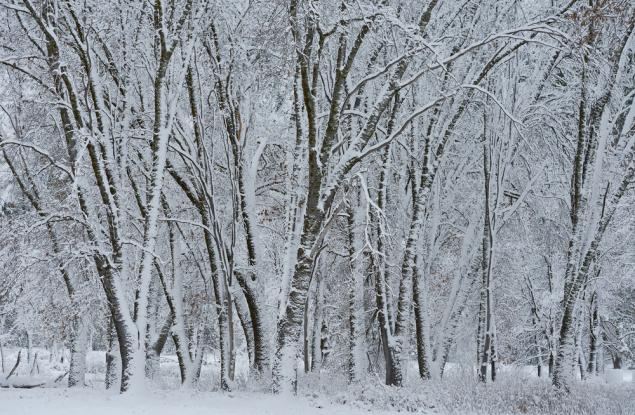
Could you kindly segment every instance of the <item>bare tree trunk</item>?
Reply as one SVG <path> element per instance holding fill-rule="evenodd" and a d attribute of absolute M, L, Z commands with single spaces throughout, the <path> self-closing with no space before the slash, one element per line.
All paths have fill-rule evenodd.
<path fill-rule="evenodd" d="M 355 211 L 353 207 L 352 195 L 350 195 L 346 202 L 346 208 L 348 256 L 349 276 L 348 281 L 349 340 L 348 370 L 348 380 L 350 384 L 360 380 L 363 372 L 361 367 L 363 363 L 362 350 L 362 337 L 364 333 L 363 328 L 363 314 L 362 310 L 363 304 L 363 282 L 355 260 L 356 250 L 355 227 Z M 354 192 L 355 200 L 358 192 Z"/>
<path fill-rule="evenodd" d="M 598 314 L 598 295 L 595 291 L 591 296 L 591 311 L 589 315 L 589 330 L 590 334 L 589 343 L 589 359 L 587 369 L 588 374 L 593 374 L 597 373 L 598 365 L 598 346 L 601 334 L 599 333 L 600 328 Z"/>
<path fill-rule="evenodd" d="M 429 340 L 427 321 L 426 323 L 427 305 L 425 300 L 427 295 L 427 287 L 425 287 L 424 274 L 419 272 L 418 264 L 418 255 L 415 254 L 411 264 L 412 274 L 412 298 L 414 310 L 415 324 L 415 334 L 417 353 L 417 359 L 419 374 L 420 378 L 426 380 L 431 378 L 430 365 L 428 355 Z M 417 196 L 418 189 L 414 166 L 409 166 L 409 172 L 413 206 L 413 210 L 418 208 L 414 205 L 418 203 Z M 426 163 L 429 150 L 428 142 L 426 142 L 425 154 L 424 158 Z"/>
<path fill-rule="evenodd" d="M 304 312 L 304 329 L 303 338 L 304 342 L 303 347 L 303 354 L 304 372 L 307 373 L 311 370 L 311 354 L 312 350 L 311 343 L 311 338 L 309 334 L 310 329 L 309 325 L 310 305 L 310 294 L 308 299 L 307 297 L 307 301 Z"/>
<path fill-rule="evenodd" d="M 7 318 L 3 315 L 4 316 L 0 316 L 0 356 L 1 368 L 3 375 L 5 372 L 5 364 L 6 366 L 3 344 L 4 343 L 3 338 L 3 334 L 5 326 L 5 318 Z"/>
<path fill-rule="evenodd" d="M 381 218 L 376 214 L 371 215 L 377 240 L 377 249 L 379 256 L 375 259 L 376 287 L 376 296 L 380 336 L 383 350 L 385 367 L 385 384 L 395 386 L 401 386 L 403 377 L 401 363 L 401 345 L 397 339 L 398 335 L 391 322 L 390 304 L 388 292 L 388 283 L 386 279 L 385 256 L 385 248 L 383 228 L 380 224 Z M 378 182 L 377 201 L 377 209 L 382 212 L 386 205 L 387 189 L 387 177 L 389 162 L 390 146 L 387 146 L 382 154 L 382 165 Z M 400 295 L 408 295 L 400 284 Z"/>
<path fill-rule="evenodd" d="M 29 330 L 26 330 L 27 350 L 27 366 L 30 365 L 32 356 L 32 337 Z"/>
<path fill-rule="evenodd" d="M 305 373 L 313 371 L 317 366 L 320 361 L 319 350 L 319 334 L 318 330 L 320 322 L 319 298 L 320 292 L 320 282 L 319 278 L 313 278 L 312 285 L 309 290 L 306 306 L 304 312 L 304 348 L 303 352 L 304 368 Z"/>
<path fill-rule="evenodd" d="M 118 353 L 117 336 L 114 324 L 114 318 L 110 315 L 107 333 L 106 369 L 105 378 L 105 389 L 112 389 L 120 379 L 118 373 L 120 373 L 121 367 L 121 362 L 119 352 Z"/>
<path fill-rule="evenodd" d="M 492 308 L 492 293 L 491 278 L 492 266 L 493 236 L 490 201 L 490 192 L 491 150 L 488 144 L 488 138 L 485 131 L 484 136 L 483 155 L 484 189 L 484 221 L 482 247 L 482 282 L 480 294 L 479 313 L 479 380 L 486 383 L 487 377 L 487 369 L 489 364 L 491 371 L 491 378 L 493 382 L 496 376 L 495 363 L 495 331 L 494 318 Z"/>
<path fill-rule="evenodd" d="M 436 353 L 440 353 L 440 357 L 436 357 L 439 378 L 443 377 L 445 366 L 449 358 L 451 348 L 454 343 L 460 319 L 468 303 L 468 299 L 475 289 L 481 282 L 481 273 L 482 255 L 480 251 L 482 244 L 476 245 L 478 248 L 474 254 L 471 239 L 476 240 L 480 236 L 479 228 L 480 218 L 473 217 L 466 233 L 461 252 L 466 262 L 465 268 L 459 269 L 459 273 L 464 274 L 454 277 L 458 279 L 454 298 L 448 306 L 447 311 L 448 315 L 447 322 L 441 325 L 440 332 Z"/>
<path fill-rule="evenodd" d="M 227 284 L 225 288 L 226 294 L 226 298 L 225 303 L 228 316 L 227 320 L 228 328 L 228 376 L 231 381 L 234 381 L 235 377 L 236 357 L 236 352 L 234 332 L 234 307 L 230 288 Z"/>
<path fill-rule="evenodd" d="M 5 371 L 5 358 L 3 345 L 3 341 L 0 336 L 0 352 L 1 368 L 3 374 Z"/>
<path fill-rule="evenodd" d="M 87 327 L 80 315 L 75 315 L 71 324 L 72 326 L 70 340 L 70 364 L 68 382 L 68 387 L 80 386 L 84 386 L 86 367 L 87 341 Z"/>
<path fill-rule="evenodd" d="M 250 364 L 250 366 L 255 367 L 254 358 L 254 343 L 253 328 L 251 320 L 249 314 L 249 310 L 246 306 L 237 295 L 233 297 L 236 313 L 239 319 L 240 324 L 242 328 L 246 343 L 246 347 Z"/>
<path fill-rule="evenodd" d="M 612 359 L 613 369 L 622 369 L 622 355 L 620 352 L 616 352 L 612 354 Z"/>
<path fill-rule="evenodd" d="M 311 351 L 311 358 L 310 371 L 315 371 L 320 369 L 322 363 L 321 346 L 320 342 L 321 338 L 322 315 L 323 287 L 319 273 L 317 278 L 315 278 L 316 282 L 313 298 L 313 304 L 312 313 L 313 321 L 311 327 L 311 333 L 309 336 L 309 340 Z"/>
<path fill-rule="evenodd" d="M 33 359 L 33 361 L 29 374 L 30 376 L 34 376 L 37 370 L 38 375 L 39 374 L 38 357 L 38 352 L 35 352 Z"/>
<path fill-rule="evenodd" d="M 375 269 L 375 288 L 378 320 L 381 344 L 383 352 L 385 364 L 385 383 L 388 385 L 396 385 L 396 380 L 395 371 L 399 369 L 399 363 L 395 363 L 398 357 L 391 345 L 393 343 L 392 330 L 388 317 L 386 300 L 386 287 L 385 274 L 381 271 Z"/>
<path fill-rule="evenodd" d="M 537 310 L 532 306 L 531 316 L 532 314 L 532 326 L 536 333 L 533 340 L 534 340 L 536 353 L 537 375 L 539 378 L 542 377 L 542 368 L 543 364 L 542 349 L 540 345 L 540 336 L 538 333 L 538 328 L 536 319 L 535 315 L 537 314 Z"/>
<path fill-rule="evenodd" d="M 7 380 L 12 376 L 13 376 L 20 364 L 21 360 L 22 353 L 21 355 L 22 349 L 20 349 L 17 356 L 16 361 L 16 362 L 13 367 L 9 373 L 6 377 L 5 380 Z"/>
<path fill-rule="evenodd" d="M 216 261 L 216 257 L 213 238 L 209 229 L 213 229 L 208 210 L 203 205 L 202 199 L 198 205 L 203 225 L 208 229 L 204 231 L 204 238 L 211 269 L 211 277 L 217 310 L 217 314 L 220 356 L 220 385 L 222 390 L 229 390 L 228 371 L 228 361 L 227 357 L 228 349 L 228 320 L 226 306 L 226 297 L 224 291 L 224 284 L 221 284 L 219 272 Z"/>
<path fill-rule="evenodd" d="M 321 223 L 322 215 L 315 212 L 308 211 L 305 219 L 304 230 L 301 239 L 297 257 L 298 259 L 291 282 L 291 288 L 283 316 L 278 320 L 277 329 L 276 351 L 273 368 L 273 391 L 278 392 L 294 392 L 296 388 L 296 379 L 297 357 L 299 350 L 299 344 L 302 334 L 303 315 L 310 283 L 314 259 L 309 249 L 314 246 Z M 317 202 L 315 199 L 311 205 L 315 206 Z M 317 196 L 318 190 L 313 190 Z M 319 182 L 312 184 L 319 186 Z"/>
<path fill-rule="evenodd" d="M 146 374 L 149 379 L 153 379 L 160 370 L 160 357 L 164 347 L 170 335 L 174 320 L 174 314 L 170 313 L 161 328 L 153 342 L 150 344 L 146 353 Z M 179 360 L 179 365 L 181 368 L 181 363 Z M 177 358 L 180 356 L 177 352 Z"/>
<path fill-rule="evenodd" d="M 428 359 L 428 350 L 429 337 L 427 336 L 425 318 L 426 308 L 424 298 L 425 294 L 423 289 L 420 286 L 423 276 L 419 274 L 416 264 L 413 269 L 413 301 L 415 320 L 415 330 L 417 353 L 417 360 L 420 379 L 430 379 L 431 377 L 429 360 Z M 414 261 L 416 262 L 416 257 Z"/>

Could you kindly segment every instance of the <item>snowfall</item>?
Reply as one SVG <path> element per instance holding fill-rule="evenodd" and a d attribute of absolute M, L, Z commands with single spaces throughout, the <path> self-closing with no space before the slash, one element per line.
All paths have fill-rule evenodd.
<path fill-rule="evenodd" d="M 179 379 L 176 358 L 168 355 L 161 358 L 161 373 L 145 392 L 121 395 L 115 390 L 104 390 L 104 352 L 89 352 L 85 387 L 69 389 L 65 385 L 66 379 L 58 379 L 68 370 L 67 360 L 53 359 L 48 350 L 32 350 L 33 356 L 28 367 L 25 359 L 11 378 L 6 381 L 6 374 L 0 378 L 0 415 L 200 415 L 274 414 L 279 415 L 338 415 L 411 413 L 434 414 L 556 414 L 594 415 L 635 414 L 635 379 L 631 370 L 615 370 L 607 368 L 599 376 L 575 384 L 570 394 L 557 393 L 551 386 L 548 379 L 536 377 L 536 367 L 503 366 L 497 382 L 483 385 L 474 380 L 473 369 L 455 363 L 449 366 L 443 381 L 420 382 L 416 378 L 416 368 L 413 364 L 408 385 L 402 388 L 385 387 L 378 377 L 370 376 L 363 384 L 347 386 L 345 380 L 325 374 L 300 375 L 298 396 L 276 396 L 267 391 L 267 382 L 247 382 L 245 365 L 239 365 L 232 392 L 219 392 L 215 386 L 216 359 L 210 355 L 204 362 L 200 383 L 195 390 L 181 390 L 178 385 Z M 6 372 L 16 361 L 17 349 L 4 349 Z M 14 385 L 38 385 L 29 389 L 11 387 Z"/>

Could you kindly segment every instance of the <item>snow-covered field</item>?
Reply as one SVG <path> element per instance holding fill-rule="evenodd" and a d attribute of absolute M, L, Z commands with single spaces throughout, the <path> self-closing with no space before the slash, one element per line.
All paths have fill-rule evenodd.
<path fill-rule="evenodd" d="M 299 415 L 337 415 L 414 413 L 431 414 L 478 414 L 631 415 L 635 414 L 635 382 L 632 371 L 607 369 L 599 376 L 576 385 L 569 395 L 559 394 L 552 388 L 548 379 L 536 378 L 535 367 L 501 367 L 497 383 L 484 385 L 476 383 L 471 368 L 450 364 L 443 381 L 421 382 L 417 380 L 414 364 L 408 371 L 410 379 L 404 388 L 385 387 L 380 379 L 371 376 L 363 383 L 349 387 L 343 378 L 324 373 L 301 375 L 298 396 L 276 396 L 266 392 L 268 381 L 260 384 L 245 380 L 245 367 L 239 367 L 232 393 L 215 390 L 214 374 L 217 370 L 217 363 L 212 356 L 207 356 L 198 390 L 179 390 L 178 370 L 174 356 L 168 355 L 161 358 L 161 374 L 145 393 L 122 396 L 114 390 L 106 391 L 103 386 L 104 352 L 90 352 L 87 361 L 86 387 L 71 389 L 65 388 L 65 380 L 55 383 L 54 379 L 67 370 L 67 360 L 62 364 L 57 357 L 52 360 L 45 349 L 34 349 L 38 354 L 39 373 L 30 374 L 33 364 L 26 366 L 24 349 L 23 361 L 11 381 L 23 384 L 46 384 L 42 387 L 27 389 L 6 388 L 12 382 L 0 381 L 5 387 L 0 389 L 0 415 L 200 415 L 256 415 L 260 414 Z M 6 367 L 11 368 L 17 357 L 17 349 L 5 349 Z"/>
<path fill-rule="evenodd" d="M 635 389 L 622 385 L 617 388 L 607 388 L 597 384 L 586 385 L 576 390 L 569 396 L 559 396 L 549 391 L 548 385 L 529 382 L 524 385 L 506 380 L 501 381 L 500 386 L 482 387 L 450 380 L 444 384 L 433 383 L 412 388 L 408 387 L 398 391 L 389 389 L 377 384 L 357 386 L 346 392 L 336 393 L 330 396 L 322 393 L 302 394 L 298 397 L 278 396 L 260 392 L 239 392 L 223 393 L 217 392 L 152 390 L 140 395 L 120 395 L 114 392 L 93 388 L 68 389 L 64 388 L 0 389 L 0 414 L 15 415 L 240 415 L 272 414 L 281 415 L 339 415 L 412 413 L 433 414 L 513 414 L 630 415 L 635 414 Z"/>
<path fill-rule="evenodd" d="M 367 414 L 368 411 L 341 404 L 324 402 L 314 399 L 275 396 L 262 393 L 231 393 L 175 391 L 168 394 L 162 391 L 151 391 L 144 395 L 130 396 L 123 396 L 106 391 L 87 388 L 74 390 L 54 388 L 55 389 L 0 389 L 0 413 L 15 415 L 168 415 L 249 415 L 253 414 L 274 415 L 324 415 Z"/>
<path fill-rule="evenodd" d="M 54 379 L 66 372 L 68 359 L 63 364 L 57 359 L 51 359 L 48 351 L 36 347 L 31 353 L 37 352 L 39 373 L 30 374 L 32 365 L 26 365 L 26 351 L 22 349 L 22 361 L 15 375 L 8 382 L 1 378 L 0 383 L 7 386 L 13 382 L 20 384 L 46 384 L 42 387 L 30 389 L 0 388 L 0 415 L 169 415 L 193 415 L 292 414 L 305 415 L 324 414 L 363 414 L 369 411 L 340 403 L 323 396 L 276 396 L 241 385 L 238 378 L 234 392 L 211 391 L 217 366 L 214 358 L 208 355 L 198 390 L 185 391 L 177 389 L 179 384 L 178 369 L 175 355 L 161 356 L 161 375 L 144 393 L 131 395 L 120 395 L 117 390 L 104 390 L 105 353 L 98 351 L 89 352 L 87 358 L 86 388 L 66 388 L 66 378 L 55 384 Z M 5 349 L 6 367 L 11 368 L 17 357 L 18 349 Z M 247 369 L 239 364 L 237 370 L 240 377 Z"/>

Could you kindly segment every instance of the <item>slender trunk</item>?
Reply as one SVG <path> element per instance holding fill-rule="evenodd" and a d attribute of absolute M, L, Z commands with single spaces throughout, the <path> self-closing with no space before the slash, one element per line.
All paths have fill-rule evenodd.
<path fill-rule="evenodd" d="M 247 301 L 247 305 L 251 321 L 254 354 L 253 367 L 257 372 L 262 373 L 269 365 L 269 360 L 266 337 L 262 319 L 262 303 L 259 299 L 257 293 L 253 286 L 258 280 L 257 276 L 258 272 L 256 249 L 256 238 L 250 213 L 253 202 L 253 189 L 249 188 L 249 193 L 247 193 L 245 182 L 245 169 L 243 165 L 243 160 L 234 153 L 238 180 L 239 200 L 242 219 L 245 231 L 245 237 L 248 254 L 248 259 L 250 270 L 248 279 L 241 278 L 241 273 L 237 279 Z M 248 203 L 251 199 L 252 203 Z"/>
<path fill-rule="evenodd" d="M 5 380 L 7 380 L 16 373 L 17 370 L 20 364 L 21 360 L 22 353 L 22 349 L 19 349 L 18 354 L 16 360 L 16 362 L 9 373 L 6 377 Z"/>
<path fill-rule="evenodd" d="M 482 282 L 480 295 L 479 314 L 479 339 L 478 344 L 480 347 L 479 352 L 479 380 L 484 383 L 487 379 L 487 370 L 488 364 L 491 364 L 491 374 L 493 379 L 495 376 L 495 366 L 493 352 L 493 326 L 491 296 L 492 232 L 490 212 L 490 160 L 489 147 L 487 144 L 488 137 L 485 137 L 485 142 L 483 147 L 484 189 L 485 200 L 484 204 L 485 210 L 484 214 L 485 216 L 483 232 L 482 251 Z"/>
<path fill-rule="evenodd" d="M 328 360 L 331 350 L 330 339 L 330 335 L 326 319 L 322 319 L 322 322 L 320 332 L 319 345 L 321 360 L 321 364 L 325 364 Z"/>
<path fill-rule="evenodd" d="M 591 297 L 591 312 L 589 316 L 589 330 L 590 334 L 589 343 L 589 358 L 587 370 L 589 374 L 594 374 L 597 372 L 598 362 L 598 347 L 600 336 L 599 330 L 598 305 L 598 297 L 597 293 L 593 293 Z"/>
<path fill-rule="evenodd" d="M 305 307 L 304 314 L 304 331 L 303 336 L 304 343 L 303 348 L 303 352 L 304 372 L 307 373 L 311 370 L 311 361 L 312 349 L 311 345 L 310 326 L 309 318 L 311 309 L 311 298 L 310 293 Z"/>
<path fill-rule="evenodd" d="M 27 366 L 30 365 L 32 356 L 32 337 L 29 331 L 27 329 L 26 333 L 27 347 Z"/>
<path fill-rule="evenodd" d="M 363 282 L 355 260 L 356 251 L 355 238 L 355 212 L 353 208 L 351 200 L 347 200 L 346 206 L 348 257 L 349 274 L 348 283 L 348 310 L 349 314 L 348 363 L 348 380 L 350 384 L 360 380 L 362 375 L 362 356 L 363 314 L 361 311 L 362 305 Z"/>
<path fill-rule="evenodd" d="M 312 274 L 313 260 L 310 249 L 314 246 L 322 219 L 315 216 L 317 212 L 308 212 L 305 218 L 304 231 L 302 235 L 297 257 L 298 259 L 291 282 L 291 286 L 284 314 L 278 321 L 277 327 L 276 350 L 273 367 L 273 392 L 278 393 L 290 393 L 296 391 L 296 380 L 297 358 L 302 333 L 303 315 Z"/>
<path fill-rule="evenodd" d="M 1 368 L 3 374 L 5 371 L 5 358 L 3 345 L 3 341 L 0 334 L 0 352 Z"/>
<path fill-rule="evenodd" d="M 145 359 L 145 354 L 139 355 L 137 332 L 129 312 L 124 295 L 121 291 L 120 281 L 118 275 L 113 275 L 114 271 L 105 258 L 98 256 L 95 260 L 97 265 L 97 269 L 100 276 L 105 275 L 101 280 L 103 286 L 107 297 L 110 310 L 114 323 L 114 329 L 116 334 L 121 366 L 120 389 L 122 393 L 129 390 L 131 381 L 135 370 L 139 369 L 144 372 L 143 364 Z"/>
<path fill-rule="evenodd" d="M 87 341 L 88 334 L 86 325 L 80 315 L 74 315 L 71 325 L 72 325 L 70 340 L 70 364 L 68 382 L 68 387 L 80 386 L 84 386 L 86 367 Z"/>
<path fill-rule="evenodd" d="M 269 367 L 269 355 L 268 351 L 266 333 L 263 318 L 262 307 L 255 289 L 249 284 L 244 282 L 242 278 L 237 278 L 245 298 L 249 315 L 251 329 L 249 338 L 252 344 L 253 354 L 253 367 L 257 372 L 262 373 Z"/>
<path fill-rule="evenodd" d="M 497 360 L 496 337 L 496 327 L 494 319 L 492 315 L 491 321 L 492 319 L 492 325 L 491 323 L 492 331 L 491 337 L 490 358 L 491 380 L 492 382 L 496 381 L 497 374 L 496 365 Z"/>
<path fill-rule="evenodd" d="M 320 345 L 321 334 L 322 316 L 322 285 L 320 278 L 316 278 L 315 293 L 313 297 L 313 304 L 312 313 L 313 320 L 311 328 L 311 333 L 309 336 L 309 342 L 311 350 L 311 363 L 310 370 L 313 371 L 319 370 L 321 366 L 322 360 Z M 309 317 L 307 314 L 307 320 Z"/>
<path fill-rule="evenodd" d="M 117 350 L 118 349 L 117 340 L 117 336 L 112 315 L 109 319 L 107 334 L 106 368 L 105 379 L 105 388 L 110 389 L 116 386 L 116 384 L 119 379 L 118 372 L 120 373 L 121 363 L 120 356 Z"/>
<path fill-rule="evenodd" d="M 537 332 L 534 336 L 535 351 L 536 355 L 537 375 L 540 378 L 542 375 L 542 369 L 543 361 L 542 352 L 543 354 L 542 348 L 540 344 L 540 336 L 538 332 L 538 327 L 537 323 L 536 318 L 537 311 L 535 307 L 532 307 L 531 313 L 532 319 L 532 328 Z"/>
<path fill-rule="evenodd" d="M 222 306 L 217 312 L 218 329 L 219 337 L 219 350 L 220 372 L 220 384 L 221 390 L 230 391 L 228 370 L 229 372 L 227 355 L 228 353 L 228 344 L 227 340 L 228 334 L 228 321 L 226 311 Z"/>
<path fill-rule="evenodd" d="M 553 376 L 554 362 L 554 353 L 553 349 L 550 349 L 548 363 L 548 374 L 551 378 Z"/>
<path fill-rule="evenodd" d="M 378 318 L 380 334 L 385 364 L 385 383 L 388 385 L 401 386 L 403 374 L 402 374 L 400 350 L 401 345 L 398 341 L 396 332 L 391 323 L 391 304 L 386 276 L 386 270 L 384 261 L 385 255 L 384 231 L 380 223 L 381 218 L 376 215 L 372 215 L 375 231 L 377 238 L 377 250 L 382 258 L 376 258 L 376 297 L 378 312 Z M 377 200 L 377 205 L 379 211 L 383 210 L 386 205 L 387 191 L 387 178 L 389 162 L 390 146 L 387 146 L 382 154 L 382 167 L 379 178 Z M 403 290 L 400 288 L 400 295 Z"/>
<path fill-rule="evenodd" d="M 418 255 L 415 254 L 412 260 L 411 268 L 412 276 L 412 298 L 415 320 L 415 336 L 417 352 L 417 357 L 418 369 L 420 378 L 426 380 L 431 378 L 430 366 L 428 356 L 428 349 L 429 341 L 428 328 L 426 318 L 427 308 L 426 300 L 427 288 L 425 287 L 424 274 L 419 272 L 418 261 Z M 413 210 L 418 209 L 414 205 L 418 202 L 417 197 L 418 190 L 416 184 L 416 179 L 414 165 L 409 168 L 413 206 Z M 424 152 L 428 152 L 427 143 Z"/>
<path fill-rule="evenodd" d="M 6 317 L 3 315 L 4 316 L 0 316 L 0 356 L 1 368 L 3 375 L 5 372 L 6 368 L 6 364 L 4 351 L 4 347 L 3 334 L 5 327 L 5 321 Z M 51 357 L 52 355 L 52 351 L 50 355 Z"/>
<path fill-rule="evenodd" d="M 226 284 L 225 290 L 226 294 L 225 307 L 227 311 L 228 337 L 228 352 L 227 356 L 228 362 L 228 376 L 231 381 L 234 381 L 235 377 L 236 355 L 235 341 L 234 330 L 234 309 L 231 291 L 230 292 L 230 287 Z"/>
<path fill-rule="evenodd" d="M 550 316 L 549 323 L 549 338 L 547 339 L 549 351 L 548 366 L 548 374 L 550 378 L 553 376 L 553 372 L 555 360 L 556 347 L 555 346 L 555 328 L 554 326 L 555 324 L 550 312 L 549 318 Z M 552 289 L 551 278 L 550 281 L 550 294 L 552 294 Z M 551 275 L 551 269 L 549 266 L 549 272 Z"/>
<path fill-rule="evenodd" d="M 164 347 L 170 335 L 174 320 L 174 314 L 170 313 L 160 330 L 155 340 L 148 348 L 146 356 L 146 373 L 149 379 L 153 379 L 160 370 L 160 357 Z M 181 366 L 181 362 L 179 362 L 179 366 Z M 178 359 L 178 352 L 177 357 Z"/>
<path fill-rule="evenodd" d="M 254 332 L 251 320 L 249 316 L 249 310 L 238 297 L 239 296 L 234 296 L 234 305 L 236 309 L 236 313 L 238 317 L 245 339 L 246 345 L 250 366 L 251 367 L 255 367 L 254 358 Z"/>
<path fill-rule="evenodd" d="M 377 307 L 377 313 L 379 328 L 381 344 L 383 352 L 385 364 L 385 381 L 386 385 L 396 385 L 397 379 L 396 373 L 400 370 L 397 356 L 394 349 L 394 341 L 390 324 L 388 317 L 386 300 L 386 286 L 385 275 L 382 271 L 375 270 L 375 292 Z"/>
<path fill-rule="evenodd" d="M 613 369 L 622 369 L 622 355 L 620 352 L 616 352 L 612 354 L 612 359 Z"/>
<path fill-rule="evenodd" d="M 479 220 L 472 220 L 465 237 L 461 255 L 466 258 L 467 265 L 463 269 L 459 269 L 459 273 L 465 273 L 465 276 L 459 274 L 454 298 L 447 307 L 451 307 L 447 310 L 448 316 L 447 323 L 442 324 L 439 334 L 440 339 L 437 347 L 441 353 L 440 360 L 437 364 L 439 378 L 443 377 L 445 366 L 448 361 L 452 345 L 454 344 L 460 320 L 467 305 L 469 296 L 475 291 L 475 288 L 480 282 L 481 255 L 479 250 L 474 254 L 470 253 L 471 238 L 477 238 Z M 462 281 L 467 280 L 467 284 Z"/>
<path fill-rule="evenodd" d="M 220 366 L 220 385 L 222 390 L 229 390 L 228 371 L 226 354 L 228 351 L 228 346 L 227 342 L 228 330 L 227 313 L 225 309 L 226 297 L 224 291 L 224 284 L 221 284 L 219 272 L 217 265 L 213 237 L 211 233 L 212 225 L 209 213 L 201 200 L 198 205 L 202 222 L 206 229 L 203 233 L 211 270 L 211 277 L 214 294 L 217 317 L 219 342 Z"/>
<path fill-rule="evenodd" d="M 419 371 L 419 375 L 421 379 L 430 379 L 431 375 L 427 349 L 428 345 L 428 336 L 426 335 L 425 312 L 424 290 L 420 286 L 422 276 L 419 275 L 416 265 L 413 270 L 413 300 L 415 319 L 415 329 L 418 367 Z"/>
<path fill-rule="evenodd" d="M 155 372 L 158 366 L 159 357 L 154 350 L 154 340 L 160 334 L 156 332 L 162 328 L 157 326 L 159 315 L 159 301 L 161 293 L 157 286 L 158 283 L 157 278 L 152 277 L 149 294 L 148 313 L 146 328 L 146 344 L 144 368 L 145 377 L 150 380 L 155 379 Z"/>
<path fill-rule="evenodd" d="M 582 338 L 583 332 L 584 323 L 583 314 L 583 308 L 581 305 L 577 307 L 576 325 L 574 345 L 574 349 L 577 357 L 575 361 L 577 364 L 580 374 L 581 381 L 586 379 L 586 369 L 585 356 L 583 350 Z M 586 301 L 586 288 L 583 288 L 584 292 L 583 292 L 581 300 L 581 304 L 584 304 Z"/>

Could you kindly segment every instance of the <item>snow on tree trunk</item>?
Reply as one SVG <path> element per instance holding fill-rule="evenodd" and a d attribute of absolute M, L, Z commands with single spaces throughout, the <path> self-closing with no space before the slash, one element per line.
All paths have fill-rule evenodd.
<path fill-rule="evenodd" d="M 363 306 L 363 282 L 356 256 L 358 252 L 356 241 L 357 241 L 355 229 L 356 221 L 355 211 L 352 206 L 357 197 L 357 192 L 352 192 L 355 194 L 350 196 L 346 203 L 346 208 L 348 256 L 349 275 L 347 283 L 348 285 L 348 309 L 349 315 L 348 322 L 349 326 L 348 341 L 348 379 L 349 383 L 354 383 L 361 380 L 363 372 L 364 353 L 363 350 L 364 321 Z"/>
<path fill-rule="evenodd" d="M 484 143 L 483 150 L 484 192 L 485 196 L 484 208 L 484 218 L 482 256 L 482 264 L 481 266 L 482 276 L 479 307 L 479 330 L 478 344 L 480 348 L 478 351 L 479 361 L 479 379 L 484 383 L 487 379 L 487 374 L 488 364 L 492 366 L 491 376 L 494 381 L 495 373 L 494 368 L 495 363 L 494 354 L 494 332 L 492 306 L 491 283 L 492 249 L 492 233 L 490 203 L 490 162 L 490 147 Z"/>
<path fill-rule="evenodd" d="M 77 315 L 73 317 L 70 341 L 70 365 L 68 379 L 68 387 L 80 386 L 84 386 L 86 369 L 86 363 L 88 332 L 86 324 L 83 320 L 82 316 Z"/>
<path fill-rule="evenodd" d="M 117 336 L 114 325 L 114 319 L 110 316 L 107 332 L 107 348 L 105 358 L 106 356 L 105 388 L 110 389 L 116 387 L 117 383 L 120 379 L 121 367 L 121 360 L 120 355 L 117 349 L 118 345 Z"/>

